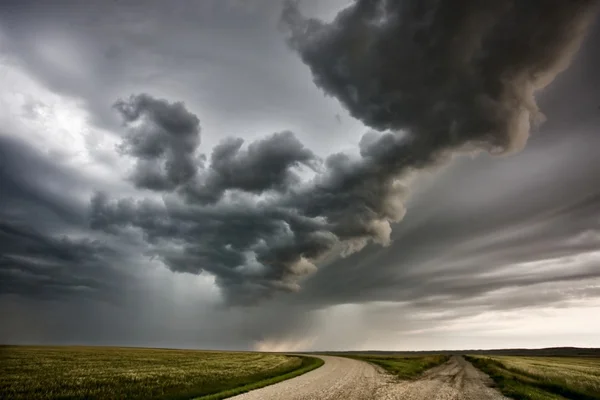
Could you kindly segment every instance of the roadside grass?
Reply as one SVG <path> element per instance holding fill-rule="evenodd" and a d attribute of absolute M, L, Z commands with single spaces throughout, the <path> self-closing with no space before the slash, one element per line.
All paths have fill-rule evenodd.
<path fill-rule="evenodd" d="M 285 374 L 276 376 L 265 380 L 260 381 L 210 395 L 199 397 L 193 400 L 221 400 L 230 397 L 277 383 L 289 379 L 296 377 L 320 367 L 324 364 L 323 360 L 319 358 L 306 356 L 296 356 L 302 359 L 302 363 L 301 367 Z"/>
<path fill-rule="evenodd" d="M 560 400 L 564 399 L 579 400 L 595 400 L 600 399 L 600 358 L 592 357 L 553 357 L 485 356 L 469 356 L 464 357 L 478 368 L 490 376 L 503 394 L 517 400 Z"/>
<path fill-rule="evenodd" d="M 122 399 L 151 399 L 188 400 L 194 398 L 205 400 L 217 400 L 296 376 L 322 365 L 322 360 L 310 357 L 246 352 L 219 352 L 190 350 L 92 347 L 58 347 L 0 346 L 0 395 L 2 399 L 26 400 Z"/>
<path fill-rule="evenodd" d="M 401 379 L 412 379 L 416 378 L 422 374 L 427 370 L 444 363 L 448 361 L 451 356 L 445 355 L 408 356 L 396 355 L 383 355 L 361 354 L 343 355 L 345 354 L 336 354 L 346 357 L 365 361 L 380 366 L 388 372 L 396 376 Z"/>

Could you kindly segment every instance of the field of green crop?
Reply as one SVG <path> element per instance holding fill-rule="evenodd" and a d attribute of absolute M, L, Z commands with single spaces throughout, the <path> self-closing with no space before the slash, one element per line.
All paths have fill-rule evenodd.
<path fill-rule="evenodd" d="M 387 371 L 401 379 L 409 379 L 416 378 L 424 372 L 429 369 L 442 364 L 449 360 L 449 356 L 445 355 L 408 356 L 398 355 L 384 355 L 362 354 L 354 354 L 350 355 L 336 354 L 369 362 L 383 368 Z"/>
<path fill-rule="evenodd" d="M 185 350 L 92 347 L 52 347 L 0 346 L 0 398 L 31 400 L 58 399 L 190 399 L 208 395 L 213 400 L 229 396 L 303 373 L 322 364 L 321 360 L 315 358 L 256 353 L 212 352 Z"/>
<path fill-rule="evenodd" d="M 478 356 L 474 357 L 465 357 L 477 367 L 491 376 L 502 392 L 513 399 L 522 400 L 559 400 L 566 399 L 585 400 L 600 399 L 600 358 L 592 357 L 551 357 L 485 356 Z"/>

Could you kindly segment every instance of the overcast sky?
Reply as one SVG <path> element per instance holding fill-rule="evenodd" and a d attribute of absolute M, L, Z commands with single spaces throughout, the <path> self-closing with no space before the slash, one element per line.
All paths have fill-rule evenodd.
<path fill-rule="evenodd" d="M 600 51 L 600 24 L 596 15 L 597 1 L 533 0 L 527 3 L 513 1 L 301 1 L 297 3 L 269 0 L 143 1 L 7 0 L 0 5 L 0 321 L 0 343 L 87 344 L 296 351 L 301 350 L 389 349 L 396 350 L 569 346 L 600 347 Z"/>

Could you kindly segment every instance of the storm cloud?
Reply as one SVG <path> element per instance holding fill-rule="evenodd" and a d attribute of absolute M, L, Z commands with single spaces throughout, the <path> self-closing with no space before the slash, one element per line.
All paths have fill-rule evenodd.
<path fill-rule="evenodd" d="M 55 237 L 51 234 L 38 232 L 22 224 L 12 222 L 1 222 L 0 227 L 0 273 L 1 278 L 0 292 L 19 294 L 28 293 L 31 297 L 51 300 L 60 297 L 70 297 L 75 292 L 84 297 L 99 297 L 104 300 L 117 285 L 120 274 L 110 266 L 119 258 L 111 248 L 97 241 L 86 239 L 72 239 L 67 236 Z M 112 270 L 112 274 L 106 273 Z"/>
<path fill-rule="evenodd" d="M 599 23 L 586 30 L 596 1 L 565 2 L 389 1 L 304 0 L 299 2 L 248 0 L 239 8 L 229 1 L 72 1 L 7 0 L 0 5 L 0 226 L 0 320 L 0 342 L 14 343 L 98 344 L 274 350 L 341 349 L 414 349 L 559 345 L 598 346 L 598 324 L 592 317 L 600 311 L 599 157 L 600 93 Z"/>
<path fill-rule="evenodd" d="M 455 2 L 431 0 L 421 1 L 359 1 L 338 14 L 332 23 L 302 17 L 295 2 L 288 2 L 283 13 L 283 21 L 290 31 L 289 42 L 311 69 L 315 83 L 327 93 L 335 97 L 357 118 L 377 130 L 405 130 L 409 132 L 411 144 L 402 143 L 397 151 L 391 148 L 389 158 L 410 165 L 427 159 L 441 150 L 470 144 L 496 152 L 505 152 L 521 148 L 525 144 L 531 124 L 542 119 L 534 98 L 534 93 L 551 83 L 556 75 L 567 67 L 593 17 L 597 1 L 532 1 L 525 3 L 509 0 L 487 3 L 469 0 Z"/>
<path fill-rule="evenodd" d="M 272 190 L 280 192 L 286 192 L 293 186 L 299 184 L 301 180 L 297 173 L 292 172 L 293 167 L 305 166 L 313 170 L 318 167 L 319 163 L 317 156 L 300 142 L 291 131 L 286 131 L 273 134 L 266 138 L 249 144 L 247 149 L 240 150 L 245 142 L 242 138 L 227 138 L 213 148 L 210 161 L 210 169 L 201 177 L 197 183 L 188 187 L 187 194 L 197 201 L 209 203 L 218 201 L 227 190 L 238 190 L 256 194 Z"/>
<path fill-rule="evenodd" d="M 207 173 L 193 181 L 191 173 L 178 173 L 191 183 L 183 189 L 183 199 L 171 198 L 155 209 L 129 199 L 112 203 L 100 196 L 94 198 L 92 216 L 95 226 L 109 229 L 114 226 L 132 226 L 142 229 L 149 238 L 177 238 L 182 251 L 157 247 L 157 253 L 172 270 L 191 272 L 207 271 L 213 274 L 229 299 L 259 298 L 279 289 L 297 290 L 299 280 L 316 269 L 316 265 L 335 250 L 346 256 L 363 248 L 370 242 L 389 246 L 392 226 L 403 218 L 408 190 L 406 180 L 411 172 L 446 162 L 453 152 L 484 150 L 494 153 L 508 153 L 524 146 L 531 126 L 542 119 L 533 95 L 564 70 L 583 39 L 587 24 L 591 21 L 596 1 L 560 2 L 544 9 L 544 19 L 538 18 L 542 3 L 517 4 L 509 0 L 485 6 L 477 2 L 386 2 L 358 1 L 342 11 L 330 24 L 302 17 L 294 3 L 288 1 L 281 17 L 290 32 L 289 42 L 312 71 L 316 84 L 340 101 L 351 114 L 376 130 L 362 137 L 358 158 L 341 152 L 327 157 L 323 169 L 311 180 L 303 183 L 290 169 L 301 164 L 315 167 L 316 157 L 287 131 L 250 144 L 242 151 L 243 139 L 227 139 L 213 149 Z M 143 104 L 160 104 L 151 120 L 175 125 L 164 130 L 194 132 L 199 121 L 177 103 L 170 107 L 143 94 Z M 162 136 L 142 131 L 124 143 L 130 154 L 148 158 L 162 155 L 170 145 L 162 144 Z M 139 100 L 127 111 L 120 102 L 118 108 L 128 121 L 138 119 Z M 255 197 L 269 190 L 281 193 L 261 198 Z M 173 164 L 182 152 L 170 149 Z M 180 148 L 193 152 L 197 142 Z M 154 173 L 140 171 L 138 163 L 138 174 L 146 178 Z M 197 168 L 186 162 L 188 172 Z"/>
<path fill-rule="evenodd" d="M 196 174 L 198 166 L 195 158 L 195 153 L 200 141 L 200 135 L 199 120 L 195 115 L 188 112 L 183 104 L 179 102 L 171 104 L 161 99 L 155 99 L 147 95 L 132 96 L 127 100 L 118 100 L 113 107 L 118 111 L 129 128 L 125 137 L 119 148 L 122 153 L 137 158 L 135 171 L 132 177 L 133 182 L 137 187 L 155 190 L 171 190 L 189 181 Z"/>
<path fill-rule="evenodd" d="M 0 294 L 24 295 L 29 298 L 46 301 L 78 297 L 113 302 L 129 279 L 128 273 L 118 268 L 118 262 L 128 258 L 118 247 L 91 234 L 87 228 L 87 206 L 68 194 L 83 187 L 83 178 L 76 173 L 67 170 L 19 140 L 4 135 L 0 137 L 0 223 Z"/>

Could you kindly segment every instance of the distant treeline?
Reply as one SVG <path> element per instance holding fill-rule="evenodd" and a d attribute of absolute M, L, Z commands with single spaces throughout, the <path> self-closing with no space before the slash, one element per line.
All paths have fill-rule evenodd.
<path fill-rule="evenodd" d="M 315 353 L 336 355 L 334 354 L 366 354 L 389 355 L 430 355 L 434 354 L 453 355 L 462 355 L 466 354 L 475 355 L 495 355 L 518 356 L 561 356 L 594 357 L 600 357 L 600 348 L 555 347 L 553 348 L 531 349 L 503 349 L 481 350 L 476 349 L 466 350 L 450 350 L 428 351 L 383 351 L 375 350 L 361 351 L 313 352 Z"/>

